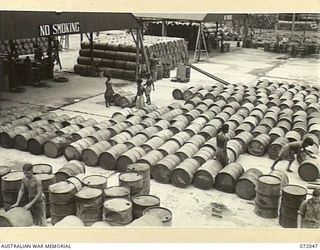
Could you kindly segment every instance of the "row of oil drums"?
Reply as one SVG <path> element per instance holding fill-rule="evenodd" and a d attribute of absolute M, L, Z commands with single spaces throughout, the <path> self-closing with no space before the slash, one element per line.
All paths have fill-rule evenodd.
<path fill-rule="evenodd" d="M 108 74 L 111 74 L 114 78 L 134 80 L 136 76 L 137 65 L 136 64 L 137 60 L 142 61 L 142 51 L 139 51 L 139 56 L 137 57 L 136 47 L 133 42 L 130 42 L 131 38 L 125 37 L 115 39 L 110 39 L 106 42 L 98 42 L 94 43 L 92 52 L 90 49 L 90 44 L 86 42 L 82 43 L 74 70 L 76 74 L 85 75 L 90 71 L 93 65 L 98 67 Z M 188 54 L 185 48 L 183 39 L 173 39 L 175 38 L 168 39 L 151 37 L 151 38 L 145 40 L 145 50 L 148 61 L 150 61 L 152 53 L 155 54 L 158 61 L 159 66 L 162 67 L 162 64 L 168 65 L 168 68 L 172 69 L 176 67 L 178 63 L 182 62 L 183 63 L 188 62 Z"/>
<path fill-rule="evenodd" d="M 25 124 L 23 120 L 16 121 L 19 119 L 23 118 L 27 118 L 26 122 L 31 123 L 29 122 L 40 120 L 42 115 L 45 116 L 48 114 L 46 110 L 36 110 L 28 108 L 22 107 L 12 107 L 4 109 L 0 109 L 0 118 L 1 132 L 5 129 L 11 127 Z"/>
<path fill-rule="evenodd" d="M 75 215 L 84 222 L 84 226 L 89 226 L 102 220 L 113 226 L 126 225 L 136 220 L 132 226 L 170 226 L 172 217 L 171 211 L 160 206 L 160 200 L 157 196 L 149 195 L 150 187 L 150 170 L 148 165 L 144 164 L 137 164 L 129 166 L 128 172 L 124 173 L 119 176 L 119 186 L 115 186 L 107 187 L 107 177 L 102 175 L 86 175 L 84 165 L 78 161 L 71 161 L 66 164 L 53 175 L 51 165 L 43 164 L 37 164 L 33 166 L 33 173 L 42 181 L 43 191 L 46 197 L 46 202 L 47 217 L 51 217 L 51 223 L 61 225 L 60 221 L 70 215 Z M 32 226 L 32 216 L 31 219 L 31 225 L 28 213 L 21 208 L 19 209 L 10 210 L 10 206 L 16 201 L 23 176 L 23 172 L 10 172 L 10 167 L 1 167 L 0 169 L 2 184 L 1 200 L 7 213 L 0 215 L 0 227 L 17 226 Z M 26 201 L 24 198 L 21 204 L 22 207 Z"/>
<path fill-rule="evenodd" d="M 227 102 L 236 101 L 240 102 L 242 104 L 249 102 L 255 105 L 260 104 L 264 104 L 269 107 L 278 106 L 282 109 L 291 108 L 295 111 L 301 110 L 305 110 L 308 114 L 319 110 L 319 88 L 315 86 L 304 86 L 297 83 L 290 84 L 286 83 L 279 83 L 275 81 L 271 83 L 264 81 L 259 81 L 254 88 L 239 84 L 238 86 L 232 85 L 225 86 L 219 83 L 212 86 L 195 85 L 190 87 L 186 86 L 180 88 L 174 89 L 172 93 L 174 98 L 178 100 L 187 100 L 194 97 L 199 97 L 202 99 L 223 100 Z"/>
<path fill-rule="evenodd" d="M 41 48 L 43 52 L 47 50 L 49 45 L 48 40 L 47 38 L 33 38 L 31 39 L 21 39 L 13 40 L 13 43 L 19 54 L 20 55 L 30 54 L 34 53 L 34 50 L 36 43 L 39 48 Z M 11 50 L 10 49 L 10 44 L 8 40 L 6 40 L 0 42 L 0 52 L 2 53 L 6 53 Z M 52 46 L 54 46 L 54 41 L 52 41 Z"/>
<path fill-rule="evenodd" d="M 127 80 L 134 81 L 136 78 L 136 72 L 135 70 L 116 68 L 105 67 L 97 66 L 100 68 L 96 68 L 96 66 L 95 65 L 91 66 L 92 65 L 75 64 L 74 67 L 74 72 L 82 76 L 90 76 L 94 77 L 111 75 L 114 78 Z"/>
<path fill-rule="evenodd" d="M 301 186 L 289 184 L 288 178 L 284 172 L 277 170 L 273 171 L 267 175 L 261 175 L 257 177 L 257 171 L 253 172 L 249 169 L 247 172 L 251 172 L 250 180 L 255 182 L 249 184 L 255 183 L 255 199 L 254 197 L 255 208 L 254 210 L 257 215 L 264 218 L 275 218 L 279 217 L 279 223 L 282 227 L 289 228 L 297 228 L 297 221 L 298 211 L 302 203 L 306 199 L 307 195 L 307 189 Z M 242 181 L 242 185 L 247 183 Z"/>
<path fill-rule="evenodd" d="M 235 192 L 240 198 L 248 200 L 254 200 L 254 210 L 257 215 L 264 218 L 275 218 L 279 217 L 279 223 L 282 227 L 289 228 L 297 228 L 297 220 L 298 210 L 302 202 L 306 199 L 307 191 L 304 187 L 296 185 L 289 184 L 289 179 L 285 172 L 278 170 L 274 170 L 267 174 L 263 174 L 259 169 L 251 168 L 244 172 L 240 164 L 233 163 L 228 165 L 220 171 L 215 180 L 215 185 L 218 190 L 230 192 Z"/>
<path fill-rule="evenodd" d="M 229 103 L 225 110 L 221 114 L 217 114 L 221 111 L 221 107 L 224 107 L 225 104 L 223 100 L 220 100 L 215 103 L 211 100 L 205 100 L 203 103 L 200 98 L 194 98 L 189 100 L 180 111 L 176 110 L 172 111 L 180 120 L 184 118 L 185 122 L 173 120 L 173 126 L 169 130 L 176 133 L 186 128 L 190 135 L 194 135 L 198 132 L 200 132 L 198 128 L 202 129 L 203 125 L 206 121 L 206 119 L 211 122 L 213 126 L 206 126 L 200 135 L 204 135 L 206 137 L 214 136 L 217 130 L 221 125 L 221 123 L 228 122 L 231 130 L 235 130 L 236 134 L 240 134 L 242 132 L 248 132 L 243 130 L 243 125 L 249 125 L 246 127 L 251 127 L 255 125 L 250 121 L 245 121 L 249 124 L 240 124 L 242 119 L 248 115 L 248 111 L 252 110 L 253 106 L 248 104 L 244 105 L 244 107 L 239 110 L 239 113 L 235 114 L 233 113 L 240 107 L 234 102 Z M 120 149 L 120 154 L 127 150 L 132 148 L 132 146 L 140 146 L 144 141 L 142 140 L 152 139 L 152 142 L 161 147 L 162 140 L 149 138 L 144 134 L 137 134 L 133 140 L 127 142 L 133 134 L 140 127 L 140 131 L 143 128 L 140 123 L 140 126 L 135 126 L 135 131 L 122 131 L 125 133 L 120 133 L 116 138 L 111 140 L 112 144 L 111 146 L 120 142 L 125 142 L 115 146 L 111 151 L 111 157 L 107 151 L 100 155 L 101 150 L 105 150 L 110 147 L 110 144 L 103 142 L 94 146 L 94 150 L 89 149 L 82 152 L 91 152 L 89 154 L 85 153 L 85 155 L 93 155 L 88 157 L 82 157 L 87 160 L 86 164 L 92 165 L 97 164 L 98 160 L 96 159 L 107 159 L 98 161 L 103 163 L 98 165 L 108 168 L 113 169 L 118 165 L 118 159 L 115 158 L 114 155 L 118 156 Z M 251 136 L 246 133 L 242 133 L 239 137 L 237 141 L 232 141 L 231 145 L 228 150 L 232 162 L 236 159 L 246 146 L 246 143 L 242 143 L 249 140 Z M 125 163 L 128 161 L 136 160 L 140 157 L 146 153 L 139 147 L 134 149 L 130 152 L 129 156 L 121 157 L 119 161 L 120 163 L 118 169 L 124 169 Z M 81 149 L 85 149 L 92 144 L 92 139 L 91 141 L 85 138 L 74 143 Z M 209 106 L 211 110 L 205 113 L 206 117 L 200 119 L 196 119 L 194 123 L 198 123 L 197 125 L 193 125 L 189 128 L 187 128 L 188 123 L 194 119 L 201 114 L 201 112 L 207 111 Z M 148 128 L 148 132 L 149 130 L 157 133 L 159 129 L 164 129 L 168 126 L 168 122 L 161 122 L 161 118 L 160 118 L 157 130 L 154 128 Z M 68 155 L 72 155 L 67 159 L 72 159 L 73 155 L 79 156 L 83 153 L 72 149 L 74 149 L 73 145 L 71 145 Z M 58 152 L 53 144 L 48 142 L 47 151 L 53 148 L 53 152 Z M 189 151 L 188 154 L 179 154 L 182 155 L 190 155 L 190 147 L 184 147 L 182 151 L 187 150 Z M 130 126 L 128 125 L 133 125 L 132 121 L 128 124 L 121 124 L 122 128 Z M 151 125 L 155 124 L 154 121 L 149 119 L 149 123 L 144 125 L 149 126 L 152 121 Z M 98 154 L 94 154 L 97 147 L 100 147 Z M 148 158 L 152 158 L 156 157 L 151 154 L 146 156 Z M 176 137 L 183 136 L 185 138 L 187 133 L 186 132 Z M 158 160 L 160 158 L 160 154 L 157 151 L 156 155 Z M 186 116 L 185 118 L 183 114 L 181 117 L 181 112 L 187 112 Z M 198 143 L 198 148 L 193 146 L 193 150 L 199 149 L 199 141 Z M 163 109 L 162 108 L 163 112 L 168 112 L 170 109 Z M 140 144 L 134 143 L 138 138 Z M 192 110 L 197 103 L 198 105 L 195 110 Z M 88 129 L 84 127 L 84 130 L 88 133 Z M 82 138 L 78 132 L 78 139 Z M 125 147 L 123 144 L 129 145 L 129 148 Z M 215 114 L 217 117 L 211 121 Z M 135 122 L 138 122 L 137 118 L 135 116 Z M 160 136 L 164 136 L 164 132 L 162 132 Z M 198 142 L 201 136 L 197 136 Z M 155 149 L 155 147 L 146 147 L 148 148 Z M 141 114 L 141 110 L 139 115 L 145 115 L 145 113 Z M 121 128 L 117 132 L 122 132 Z M 191 144 L 195 144 L 194 139 Z M 230 121 L 227 120 L 230 118 Z M 139 116 L 137 112 L 137 116 Z M 88 145 L 88 141 L 90 142 Z M 91 153 L 93 150 L 93 154 Z M 159 116 L 159 110 L 158 113 Z"/>
<path fill-rule="evenodd" d="M 308 54 L 314 54 L 319 53 L 319 45 L 315 44 L 285 44 L 279 44 L 272 42 L 265 42 L 264 45 L 264 51 L 270 52 L 281 53 L 289 53 L 293 56 L 304 56 Z"/>
<path fill-rule="evenodd" d="M 249 143 L 248 152 L 253 155 L 260 156 L 265 154 L 269 148 L 270 157 L 274 159 L 276 158 L 282 146 L 291 141 L 295 141 L 300 140 L 306 137 L 312 137 L 316 145 L 311 148 L 314 154 L 318 154 L 319 128 L 318 122 L 319 112 L 319 105 L 318 100 L 319 94 L 315 94 L 316 90 L 312 88 L 310 94 L 298 86 L 291 88 L 286 92 L 286 87 L 279 89 L 278 83 L 272 83 L 269 87 L 269 83 L 262 82 L 257 85 L 263 89 L 257 88 L 258 95 L 262 99 L 269 91 L 269 96 L 277 97 L 279 103 L 275 102 L 256 103 L 256 107 L 250 114 L 250 116 L 243 119 L 237 116 L 237 120 L 243 124 L 236 130 L 236 134 L 243 132 L 247 132 L 248 139 L 247 144 Z M 190 89 L 184 90 L 178 89 L 174 90 L 173 95 L 181 98 L 187 99 L 193 96 L 198 99 L 205 98 L 205 93 L 211 86 L 205 89 L 199 90 L 203 86 L 195 86 Z M 240 94 L 241 97 L 244 93 L 239 93 L 239 86 L 234 96 Z M 314 165 L 314 171 L 318 172 L 317 164 Z M 233 89 L 229 86 L 224 88 L 224 90 Z M 234 99 L 224 99 L 230 102 Z M 296 99 L 291 102 L 290 98 Z M 318 174 L 313 177 L 317 178 Z M 268 147 L 271 142 L 272 144 Z"/>
<path fill-rule="evenodd" d="M 51 218 L 52 224 L 60 223 L 67 215 L 75 215 L 84 222 L 84 226 L 89 226 L 102 221 L 112 226 L 121 226 L 129 224 L 135 219 L 140 219 L 134 222 L 134 226 L 170 226 L 172 216 L 171 211 L 160 206 L 160 200 L 157 196 L 149 195 L 150 189 L 150 167 L 146 164 L 133 164 L 128 166 L 127 172 L 123 173 L 118 176 L 118 186 L 107 187 L 107 177 L 100 175 L 92 175 L 78 174 L 73 176 L 68 173 L 61 178 L 59 182 L 49 187 L 49 191 Z M 55 175 L 60 177 L 61 168 Z M 67 168 L 67 165 L 62 168 Z"/>
<path fill-rule="evenodd" d="M 207 118 L 197 119 L 194 123 L 199 123 L 198 125 L 194 125 L 188 128 L 189 133 L 194 134 L 198 131 L 196 130 L 203 127 L 200 126 L 207 120 L 211 120 L 215 114 L 219 113 L 224 105 L 226 105 L 223 100 L 220 100 L 215 103 L 211 100 L 206 100 L 202 103 L 199 103 L 202 100 L 198 98 L 193 98 L 187 102 L 182 109 L 182 112 L 187 112 L 186 116 L 187 116 L 187 123 L 180 122 L 176 122 L 173 120 L 176 127 L 172 126 L 169 130 L 174 132 L 178 132 L 187 127 L 188 123 L 195 118 L 208 109 L 208 105 L 212 109 L 205 113 L 206 117 Z M 216 117 L 213 122 L 213 126 L 204 129 L 209 131 L 203 131 L 202 135 L 209 137 L 214 135 L 216 130 L 221 126 L 221 122 L 229 122 L 227 118 L 231 118 L 230 123 L 231 127 L 236 128 L 239 124 L 239 117 L 235 116 L 236 117 L 229 117 L 240 107 L 234 102 L 230 102 L 226 108 L 225 112 L 223 112 Z M 232 151 L 232 146 L 229 150 L 231 156 L 230 158 L 234 160 L 239 154 L 243 150 L 239 146 L 241 140 L 240 138 L 240 142 L 232 143 L 236 147 Z M 247 117 L 248 113 L 253 107 L 253 105 L 246 104 L 243 109 L 242 107 L 239 111 L 242 117 L 242 118 Z M 141 158 L 142 150 L 137 148 L 129 152 L 135 155 L 135 157 L 128 157 L 132 159 L 139 157 Z M 128 139 L 128 133 L 120 135 L 118 139 L 113 141 L 119 142 L 119 140 L 124 140 Z M 122 150 L 126 150 L 124 145 L 117 145 L 117 150 L 122 147 Z M 197 102 L 199 104 L 196 110 L 192 110 Z M 162 126 L 157 128 L 165 128 L 162 121 Z M 127 162 L 127 157 L 126 159 L 119 162 Z M 163 109 L 164 112 L 168 112 L 168 109 Z M 105 164 L 110 165 L 114 168 L 114 164 Z M 180 114 L 174 111 L 176 116 Z M 112 158 L 111 163 L 116 161 Z M 139 135 L 140 139 L 142 138 L 142 135 Z M 180 120 L 184 116 L 180 116 Z M 148 129 L 151 130 L 155 131 L 155 129 Z M 235 132 L 242 132 L 239 130 Z M 186 133 L 181 133 L 184 134 L 184 138 Z M 146 136 L 143 138 L 148 139 Z M 93 157 L 96 159 L 99 157 Z M 109 160 L 104 162 L 110 162 Z M 186 121 L 186 118 L 184 117 L 185 121 Z M 136 146 L 138 144 L 133 144 Z M 124 165 L 123 163 L 119 165 Z M 202 137 L 198 137 L 198 139 Z M 159 139 L 158 141 L 157 143 L 159 143 Z M 210 130 L 211 128 L 211 133 Z M 189 147 L 184 147 L 187 148 Z M 179 154 L 182 155 L 184 154 Z M 151 157 L 152 158 L 155 156 Z M 110 166 L 105 166 L 108 167 Z"/>

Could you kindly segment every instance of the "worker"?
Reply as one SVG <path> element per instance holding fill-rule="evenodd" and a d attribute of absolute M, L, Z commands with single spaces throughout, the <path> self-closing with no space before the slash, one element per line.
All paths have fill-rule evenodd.
<path fill-rule="evenodd" d="M 47 79 L 53 79 L 54 77 L 54 64 L 55 58 L 54 60 L 53 54 L 50 49 L 49 51 L 48 49 L 47 54 L 46 63 L 47 69 L 46 76 L 47 74 Z"/>
<path fill-rule="evenodd" d="M 312 196 L 310 199 L 302 202 L 298 211 L 297 220 L 297 227 L 300 228 L 320 228 L 320 189 L 314 189 Z"/>
<path fill-rule="evenodd" d="M 144 102 L 144 98 L 143 95 L 145 91 L 144 87 L 142 85 L 142 79 L 139 78 L 137 81 L 137 93 L 135 99 L 135 107 L 138 109 L 140 109 L 144 107 L 145 106 Z"/>
<path fill-rule="evenodd" d="M 44 59 L 44 55 L 43 54 L 42 49 L 37 46 L 36 46 L 34 50 L 34 60 L 37 61 L 42 61 Z"/>
<path fill-rule="evenodd" d="M 33 173 L 32 168 L 34 166 L 28 163 L 23 165 L 23 171 L 25 176 L 22 180 L 21 186 L 19 191 L 18 196 L 16 203 L 11 206 L 11 208 L 17 207 L 21 201 L 22 197 L 26 191 L 28 194 L 28 203 L 24 207 L 25 209 L 30 210 L 32 215 L 34 224 L 40 226 L 46 226 L 46 210 L 45 197 L 43 193 L 41 180 L 35 175 Z"/>
<path fill-rule="evenodd" d="M 157 67 L 158 63 L 158 59 L 156 54 L 154 53 L 156 52 L 152 52 L 150 56 L 150 68 L 151 74 L 153 81 L 156 81 L 157 79 L 157 75 L 158 71 Z"/>
<path fill-rule="evenodd" d="M 222 28 L 221 27 L 219 34 L 220 32 L 221 42 L 220 40 L 221 45 L 220 50 L 221 53 L 225 52 L 224 47 L 225 46 L 224 43 L 224 32 Z"/>
<path fill-rule="evenodd" d="M 313 138 L 307 137 L 302 141 L 297 141 L 291 142 L 283 146 L 279 153 L 279 154 L 277 158 L 274 162 L 271 168 L 273 170 L 278 162 L 282 160 L 286 160 L 290 162 L 289 163 L 287 169 L 288 172 L 292 172 L 291 168 L 290 167 L 295 159 L 295 153 L 297 156 L 303 152 L 305 152 L 308 156 L 312 158 L 317 158 L 313 156 L 312 156 L 308 150 L 305 148 L 314 144 Z"/>
<path fill-rule="evenodd" d="M 250 34 L 251 42 L 253 42 L 254 37 L 255 33 L 254 29 L 251 25 L 250 27 Z"/>
<path fill-rule="evenodd" d="M 113 101 L 113 98 L 114 92 L 111 79 L 111 75 L 107 75 L 107 80 L 105 84 L 106 85 L 105 96 L 104 94 L 105 99 L 105 103 L 106 107 L 109 107 L 110 106 L 112 101 Z"/>
<path fill-rule="evenodd" d="M 218 131 L 217 139 L 217 143 L 216 160 L 220 162 L 223 167 L 224 167 L 229 164 L 229 160 L 227 152 L 227 143 L 229 139 L 230 138 L 226 135 L 229 131 L 229 125 L 227 124 L 223 124 L 221 128 Z"/>
<path fill-rule="evenodd" d="M 151 103 L 151 97 L 150 97 L 152 89 L 153 89 L 154 92 L 155 90 L 154 83 L 152 79 L 150 74 L 149 73 L 145 76 L 148 78 L 145 84 L 144 83 L 145 91 L 146 99 L 146 103 L 150 105 Z"/>
<path fill-rule="evenodd" d="M 24 77 L 25 85 L 32 85 L 33 81 L 33 80 L 32 63 L 29 57 L 28 55 L 24 60 L 23 62 L 24 68 Z"/>

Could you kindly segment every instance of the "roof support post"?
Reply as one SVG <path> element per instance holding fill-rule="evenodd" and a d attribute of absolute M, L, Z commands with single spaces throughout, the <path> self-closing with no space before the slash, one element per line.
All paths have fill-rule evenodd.
<path fill-rule="evenodd" d="M 295 26 L 295 22 L 296 16 L 294 12 L 292 15 L 292 20 L 291 35 L 291 39 L 290 40 L 292 41 L 294 34 Z"/>
<path fill-rule="evenodd" d="M 164 19 L 162 22 L 162 36 L 167 36 L 166 23 L 166 22 Z"/>
<path fill-rule="evenodd" d="M 199 25 L 197 37 L 195 49 L 194 56 L 194 62 L 199 62 L 201 57 L 201 53 L 203 50 L 206 54 L 206 58 L 208 62 L 209 60 L 209 58 L 207 50 L 206 42 L 204 33 L 203 28 L 203 23 L 201 22 L 200 21 Z M 201 42 L 203 42 L 204 50 L 201 49 Z"/>
<path fill-rule="evenodd" d="M 152 72 L 150 70 L 150 62 L 145 49 L 143 43 L 143 37 L 142 32 L 140 27 L 138 30 L 138 34 L 140 42 L 141 50 L 143 54 L 143 57 L 146 64 L 147 70 L 148 73 Z"/>
<path fill-rule="evenodd" d="M 200 59 L 200 55 L 201 51 L 200 53 L 201 47 L 200 39 L 201 33 L 201 23 L 199 23 L 198 31 L 197 36 L 195 48 L 194 57 L 194 62 L 198 62 Z"/>
<path fill-rule="evenodd" d="M 93 32 L 90 32 L 90 38 L 89 36 L 90 46 L 90 57 L 91 67 L 95 66 L 93 64 Z"/>
<path fill-rule="evenodd" d="M 136 29 L 136 37 L 135 41 L 136 45 L 136 81 L 139 77 L 140 62 L 139 58 L 140 60 L 140 42 L 139 29 Z M 134 36 L 131 30 L 131 33 L 134 39 Z"/>

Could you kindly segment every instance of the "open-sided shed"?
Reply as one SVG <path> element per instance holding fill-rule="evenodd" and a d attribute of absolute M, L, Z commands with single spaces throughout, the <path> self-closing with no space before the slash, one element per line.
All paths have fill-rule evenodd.
<path fill-rule="evenodd" d="M 32 38 L 49 35 L 61 35 L 73 33 L 86 33 L 118 29 L 135 29 L 139 28 L 139 23 L 135 17 L 130 13 L 112 13 L 90 12 L 60 12 L 38 11 L 0 11 L 0 41 L 5 40 L 12 40 L 17 39 Z M 55 27 L 61 27 L 59 33 L 53 34 Z M 48 26 L 52 33 L 42 33 L 43 29 L 47 29 Z"/>
<path fill-rule="evenodd" d="M 208 60 L 208 56 L 205 41 L 204 43 L 203 23 L 212 22 L 218 22 L 236 20 L 242 20 L 247 18 L 248 14 L 235 14 L 229 13 L 225 14 L 215 13 L 134 13 L 138 20 L 142 22 L 153 21 L 162 21 L 162 35 L 164 36 L 166 33 L 166 28 L 165 24 L 167 20 L 168 21 L 195 22 L 199 24 L 198 32 L 195 49 L 194 60 L 199 62 L 201 54 L 201 41 L 202 39 L 205 49 L 207 58 Z"/>
<path fill-rule="evenodd" d="M 131 31 L 136 29 L 136 36 L 135 40 L 137 47 L 137 57 L 138 59 L 140 50 L 143 46 L 142 39 L 139 38 L 141 34 L 139 20 L 131 13 L 94 12 L 69 12 L 39 11 L 0 11 L 0 41 L 9 40 L 12 44 L 12 40 L 21 39 L 43 37 L 48 37 L 49 43 L 51 45 L 51 37 L 72 34 L 81 33 L 89 34 L 88 38 L 90 42 L 91 54 L 91 63 L 93 67 L 93 58 L 92 54 L 93 48 L 93 32 L 112 30 L 120 30 L 127 29 Z M 137 68 L 138 66 L 139 60 L 137 59 Z"/>

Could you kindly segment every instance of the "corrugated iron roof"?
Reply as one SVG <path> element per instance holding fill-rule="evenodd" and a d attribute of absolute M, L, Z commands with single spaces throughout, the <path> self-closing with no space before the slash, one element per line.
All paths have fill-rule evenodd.
<path fill-rule="evenodd" d="M 174 20 L 185 21 L 206 22 L 211 22 L 222 21 L 240 19 L 244 19 L 246 16 L 246 14 L 231 14 L 199 13 L 133 13 L 138 19 L 149 20 Z"/>
<path fill-rule="evenodd" d="M 113 13 L 91 12 L 57 12 L 35 11 L 0 11 L 0 40 L 31 38 L 39 37 L 41 25 L 49 24 L 50 25 L 58 23 L 73 22 L 80 22 L 80 32 L 83 33 L 102 31 L 117 29 L 124 29 L 139 28 L 139 22 L 133 14 L 129 13 Z"/>

